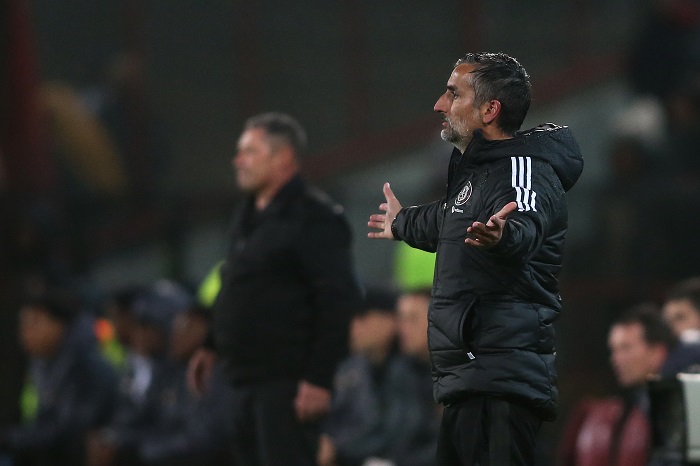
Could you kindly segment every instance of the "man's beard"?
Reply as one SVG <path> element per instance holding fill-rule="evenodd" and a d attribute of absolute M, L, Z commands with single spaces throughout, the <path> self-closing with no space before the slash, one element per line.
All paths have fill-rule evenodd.
<path fill-rule="evenodd" d="M 465 131 L 465 134 L 461 134 L 453 127 L 451 121 L 448 119 L 443 120 L 447 123 L 447 127 L 441 130 L 440 134 L 442 139 L 447 142 L 451 143 L 456 146 L 466 146 L 472 138 L 472 133 L 468 130 Z"/>

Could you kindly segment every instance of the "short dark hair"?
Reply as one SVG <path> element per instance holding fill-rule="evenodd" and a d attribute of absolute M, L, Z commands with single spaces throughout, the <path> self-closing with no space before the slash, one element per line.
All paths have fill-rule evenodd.
<path fill-rule="evenodd" d="M 475 93 L 475 104 L 479 106 L 491 100 L 498 100 L 501 104 L 501 111 L 497 120 L 499 127 L 506 133 L 513 134 L 520 129 L 529 109 L 531 101 L 531 85 L 528 74 L 522 65 L 514 58 L 504 53 L 468 53 L 457 61 L 454 67 L 464 64 L 474 65 L 476 69 L 472 72 L 473 78 L 472 83 Z"/>
<path fill-rule="evenodd" d="M 363 307 L 355 314 L 360 316 L 365 315 L 370 312 L 380 312 L 388 314 L 395 314 L 396 312 L 398 293 L 390 286 L 384 287 L 374 286 L 370 286 L 364 289 L 363 298 Z"/>
<path fill-rule="evenodd" d="M 660 344 L 670 348 L 676 344 L 677 340 L 671 329 L 662 318 L 659 307 L 652 303 L 642 303 L 631 308 L 622 313 L 615 321 L 613 325 L 628 325 L 637 323 L 642 326 L 646 343 L 651 345 Z"/>
<path fill-rule="evenodd" d="M 666 296 L 666 302 L 673 301 L 688 300 L 691 304 L 696 312 L 700 314 L 700 277 L 693 277 L 682 281 L 673 286 Z"/>
<path fill-rule="evenodd" d="M 38 291 L 34 291 L 27 293 L 24 299 L 24 305 L 31 308 L 41 311 L 52 318 L 65 324 L 69 324 L 75 319 L 79 312 L 81 307 L 81 303 L 78 295 L 72 290 L 52 287 Z"/>
<path fill-rule="evenodd" d="M 243 128 L 247 130 L 257 128 L 264 129 L 269 136 L 281 139 L 287 144 L 291 146 L 294 151 L 296 156 L 302 156 L 306 152 L 307 144 L 307 138 L 305 130 L 299 122 L 294 118 L 287 114 L 276 112 L 269 112 L 256 115 L 248 119 Z"/>

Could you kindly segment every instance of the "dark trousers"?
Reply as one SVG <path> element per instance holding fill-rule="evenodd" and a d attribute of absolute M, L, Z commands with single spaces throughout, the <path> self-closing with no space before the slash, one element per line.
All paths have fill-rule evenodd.
<path fill-rule="evenodd" d="M 524 406 L 501 399 L 487 396 L 473 396 L 444 408 L 437 449 L 437 465 L 445 466 L 533 466 L 535 462 L 536 437 L 542 422 L 540 418 Z"/>
<path fill-rule="evenodd" d="M 315 466 L 319 434 L 319 424 L 300 424 L 297 420 L 293 404 L 297 391 L 298 381 L 279 380 L 234 386 L 234 423 L 232 443 L 232 454 L 234 466 Z"/>

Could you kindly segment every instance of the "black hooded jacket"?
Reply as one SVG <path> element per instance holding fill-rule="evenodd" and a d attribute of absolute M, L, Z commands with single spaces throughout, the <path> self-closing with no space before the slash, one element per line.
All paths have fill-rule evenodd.
<path fill-rule="evenodd" d="M 455 149 L 450 162 L 446 197 L 434 203 L 401 209 L 393 225 L 394 234 L 411 246 L 437 253 L 429 320 L 429 334 L 435 397 L 438 402 L 450 403 L 470 394 L 489 394 L 519 400 L 529 405 L 546 420 L 556 416 L 557 397 L 553 324 L 561 308 L 558 284 L 568 218 L 565 194 L 576 182 L 583 169 L 583 161 L 576 141 L 567 127 L 546 124 L 517 134 L 512 139 L 488 141 L 477 131 L 464 154 Z M 518 202 L 518 210 L 509 215 L 501 240 L 491 249 L 475 248 L 464 243 L 467 228 L 475 221 L 485 222 L 512 200 Z"/>

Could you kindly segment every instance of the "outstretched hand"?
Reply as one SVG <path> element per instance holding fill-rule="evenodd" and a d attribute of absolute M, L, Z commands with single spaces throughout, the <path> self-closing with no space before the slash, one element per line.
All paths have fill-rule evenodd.
<path fill-rule="evenodd" d="M 393 234 L 391 231 L 391 224 L 402 207 L 400 203 L 394 194 L 390 187 L 388 182 L 383 184 L 383 192 L 387 202 L 380 204 L 379 209 L 385 212 L 385 214 L 374 214 L 369 217 L 368 227 L 380 230 L 376 232 L 369 232 L 367 237 L 375 239 L 395 239 Z"/>
<path fill-rule="evenodd" d="M 501 239 L 508 215 L 517 209 L 517 202 L 510 202 L 503 207 L 500 211 L 491 216 L 485 224 L 481 222 L 474 222 L 471 226 L 467 228 L 467 234 L 472 236 L 465 239 L 465 243 L 471 246 L 485 248 L 490 248 L 495 246 Z"/>

